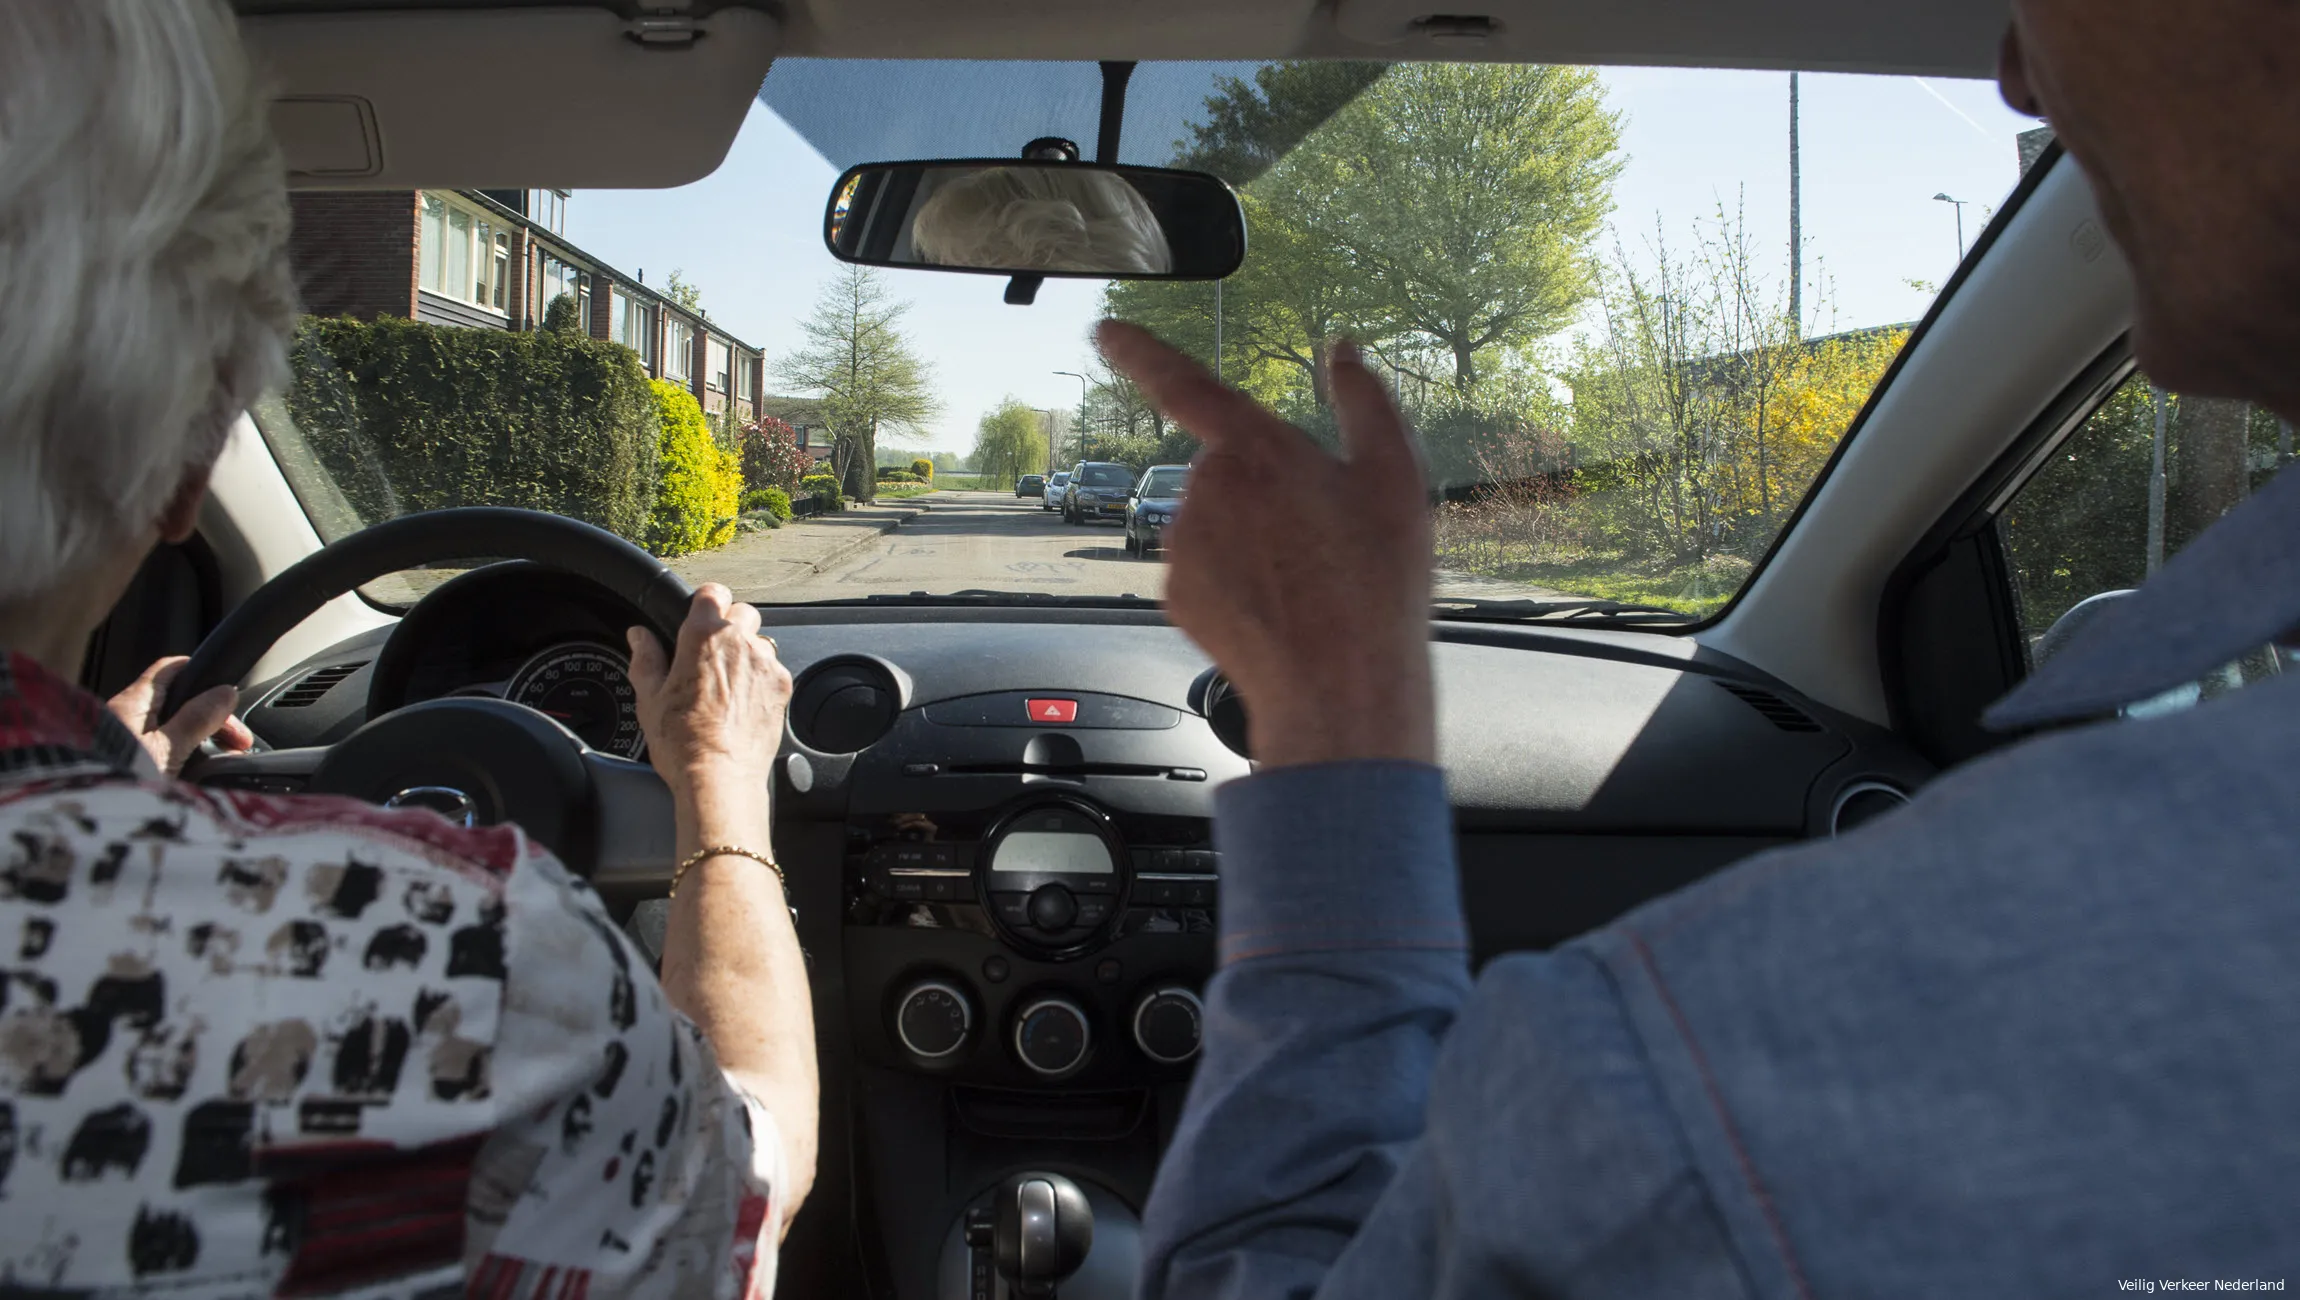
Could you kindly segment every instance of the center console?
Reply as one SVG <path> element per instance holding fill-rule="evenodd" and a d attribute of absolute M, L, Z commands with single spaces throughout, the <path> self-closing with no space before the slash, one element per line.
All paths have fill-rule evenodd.
<path fill-rule="evenodd" d="M 856 1068 L 857 1130 L 880 1242 L 902 1300 L 1001 1300 L 1006 1296 L 1125 1297 L 1138 1263 L 1137 1218 L 1190 1078 L 1203 1030 L 1202 990 L 1214 971 L 1220 862 L 1211 840 L 1212 785 L 1245 769 L 1198 715 L 1117 697 L 1044 692 L 947 701 L 901 712 L 847 773 L 839 948 L 849 1045 Z M 1043 1249 L 1002 1272 L 993 1224 L 1009 1195 L 1042 1198 L 1049 1187 L 1093 1225 L 1091 1248 L 1051 1273 Z"/>

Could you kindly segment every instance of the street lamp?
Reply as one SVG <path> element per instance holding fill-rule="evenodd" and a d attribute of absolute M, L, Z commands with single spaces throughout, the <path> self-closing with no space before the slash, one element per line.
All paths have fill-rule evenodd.
<path fill-rule="evenodd" d="M 1957 225 L 1957 234 L 1960 266 L 1964 259 L 1966 251 L 1963 221 L 1963 208 L 1968 205 L 1968 201 L 1956 199 L 1944 192 L 1934 195 L 1934 200 L 1950 204 L 1956 209 Z"/>
<path fill-rule="evenodd" d="M 1089 398 L 1090 382 L 1087 376 L 1076 372 L 1058 370 L 1053 373 L 1078 379 L 1081 385 L 1081 405 L 1079 409 L 1079 417 L 1082 423 L 1086 415 L 1086 409 Z M 1051 429 L 1049 439 L 1050 461 L 1055 458 Z M 1050 464 L 1050 470 L 1054 465 Z"/>

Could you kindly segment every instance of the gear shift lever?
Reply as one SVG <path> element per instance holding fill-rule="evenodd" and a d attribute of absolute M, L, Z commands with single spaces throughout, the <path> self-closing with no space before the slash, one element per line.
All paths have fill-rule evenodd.
<path fill-rule="evenodd" d="M 1093 1215 L 1085 1193 L 1070 1179 L 1053 1173 L 1031 1172 L 1008 1179 L 996 1192 L 994 1250 L 997 1271 L 1020 1300 L 1055 1300 L 1057 1285 L 1070 1277 L 1085 1261 L 1093 1243 Z"/>

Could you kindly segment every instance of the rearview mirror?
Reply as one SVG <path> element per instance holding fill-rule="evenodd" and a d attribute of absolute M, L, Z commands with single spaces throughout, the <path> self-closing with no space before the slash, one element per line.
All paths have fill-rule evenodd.
<path fill-rule="evenodd" d="M 842 261 L 874 266 L 1065 278 L 1206 280 L 1226 277 L 1242 264 L 1246 243 L 1243 215 L 1235 193 L 1219 178 L 1200 172 L 1051 160 L 930 160 L 862 165 L 849 169 L 833 187 L 825 218 L 825 244 Z"/>

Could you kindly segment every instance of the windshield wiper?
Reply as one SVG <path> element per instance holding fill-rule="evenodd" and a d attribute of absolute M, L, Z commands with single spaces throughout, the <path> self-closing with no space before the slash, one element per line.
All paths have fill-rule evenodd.
<path fill-rule="evenodd" d="M 1660 607 L 1598 599 L 1504 600 L 1447 597 L 1433 603 L 1433 618 L 1456 621 L 1598 621 L 1648 623 L 1689 623 L 1698 621 L 1696 616 Z"/>
<path fill-rule="evenodd" d="M 868 606 L 1028 606 L 1073 608 L 1160 609 L 1160 602 L 1129 593 L 1115 596 L 1071 595 L 1039 592 L 967 589 L 947 593 L 913 592 L 902 594 L 883 593 L 854 598 L 796 602 L 794 606 L 815 607 Z"/>

